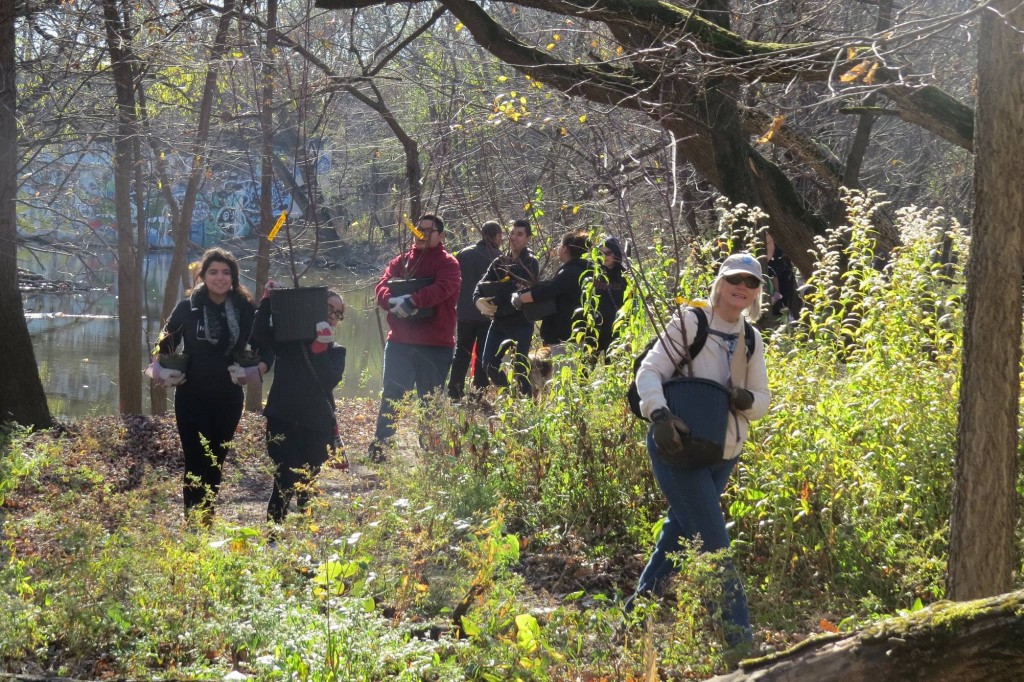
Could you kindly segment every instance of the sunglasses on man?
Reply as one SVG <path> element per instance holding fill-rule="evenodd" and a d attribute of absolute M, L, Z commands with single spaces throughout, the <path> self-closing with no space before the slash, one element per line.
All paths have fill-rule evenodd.
<path fill-rule="evenodd" d="M 743 283 L 748 289 L 756 289 L 760 287 L 762 283 L 760 279 L 752 275 L 735 273 L 723 277 L 724 280 L 730 284 L 737 285 Z"/>

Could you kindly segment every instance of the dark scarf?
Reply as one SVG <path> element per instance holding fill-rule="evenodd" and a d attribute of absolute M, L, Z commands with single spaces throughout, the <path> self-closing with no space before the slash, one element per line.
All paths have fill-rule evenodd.
<path fill-rule="evenodd" d="M 200 283 L 193 291 L 190 297 L 190 303 L 193 310 L 202 309 L 206 332 L 206 341 L 217 347 L 224 334 L 219 315 L 210 315 L 210 308 L 213 304 L 209 298 L 204 284 Z M 237 346 L 240 334 L 240 311 L 234 304 L 235 292 L 231 291 L 227 296 L 224 303 L 227 322 L 227 331 L 230 342 L 227 347 L 226 355 L 230 355 Z"/>

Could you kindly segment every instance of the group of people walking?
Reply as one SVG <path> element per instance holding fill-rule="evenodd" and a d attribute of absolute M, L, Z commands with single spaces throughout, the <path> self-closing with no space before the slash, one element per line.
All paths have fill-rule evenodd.
<path fill-rule="evenodd" d="M 258 307 L 240 280 L 238 263 L 232 253 L 217 247 L 204 252 L 197 275 L 197 284 L 186 299 L 178 303 L 163 328 L 154 360 L 146 372 L 157 385 L 175 386 L 174 413 L 185 462 L 183 501 L 187 521 L 207 526 L 212 519 L 221 480 L 224 460 L 241 418 L 244 401 L 243 386 L 262 383 L 262 376 L 276 365 L 275 379 L 265 405 L 267 452 L 275 466 L 273 491 L 268 506 L 268 520 L 283 521 L 292 497 L 297 495 L 299 508 L 307 505 L 312 481 L 327 458 L 338 434 L 333 389 L 340 383 L 345 365 L 345 349 L 334 343 L 333 328 L 344 318 L 345 306 L 340 294 L 328 291 L 327 306 L 313 341 L 274 342 L 269 297 L 265 295 Z M 181 345 L 182 353 L 173 353 Z"/>
<path fill-rule="evenodd" d="M 500 365 L 503 348 L 513 347 L 515 380 L 521 392 L 531 393 L 527 358 L 537 315 L 529 315 L 530 306 L 549 305 L 538 332 L 545 346 L 566 343 L 585 320 L 581 304 L 585 283 L 590 280 L 596 295 L 595 346 L 600 352 L 612 343 L 614 317 L 626 292 L 622 249 L 614 237 L 601 242 L 602 263 L 589 263 L 590 234 L 575 230 L 563 235 L 558 250 L 559 268 L 552 278 L 541 281 L 539 262 L 529 248 L 533 230 L 527 220 L 515 220 L 506 238 L 498 222 L 483 223 L 479 242 L 453 255 L 444 247 L 444 221 L 428 213 L 415 224 L 413 248 L 389 261 L 376 287 L 376 303 L 386 311 L 390 329 L 386 340 L 380 407 L 369 455 L 374 462 L 384 460 L 386 443 L 395 433 L 395 406 L 411 390 L 422 397 L 444 387 L 452 398 L 464 397 L 466 376 L 473 365 L 473 389 L 510 384 Z M 296 492 L 300 507 L 308 503 L 309 486 L 338 436 L 333 393 L 345 369 L 345 349 L 334 342 L 333 329 L 345 316 L 344 300 L 332 291 L 314 341 L 275 342 L 268 299 L 256 306 L 240 280 L 236 258 L 220 248 L 205 252 L 194 290 L 172 311 L 157 347 L 162 359 L 181 345 L 188 358 L 187 369 L 162 367 L 158 357 L 147 372 L 157 384 L 175 386 L 175 415 L 186 467 L 183 495 L 186 515 L 207 523 L 212 516 L 227 444 L 233 437 L 243 409 L 243 385 L 262 382 L 262 376 L 276 365 L 275 379 L 265 407 L 267 450 L 275 465 L 274 488 L 268 507 L 268 519 L 282 521 Z M 635 377 L 642 415 L 651 422 L 646 442 L 654 478 L 665 497 L 669 510 L 649 561 L 625 610 L 631 610 L 639 597 L 657 596 L 676 567 L 672 557 L 689 541 L 700 539 L 702 552 L 726 549 L 730 543 L 719 499 L 740 456 L 749 422 L 766 414 L 770 397 L 761 334 L 746 321 L 759 318 L 764 277 L 759 261 L 742 252 L 725 258 L 701 311 L 680 307 L 641 363 Z M 717 458 L 688 461 L 692 426 L 670 409 L 662 386 L 688 366 L 693 377 L 711 380 L 728 391 L 729 425 Z M 742 582 L 728 559 L 723 565 L 722 618 L 730 627 L 725 639 L 733 645 L 750 642 L 751 628 Z M 707 336 L 697 356 L 689 343 L 702 332 Z M 253 350 L 244 366 L 239 361 L 247 345 Z"/>
<path fill-rule="evenodd" d="M 506 352 L 513 352 L 513 375 L 520 393 L 530 396 L 534 390 L 529 377 L 529 354 L 538 318 L 542 343 L 548 347 L 566 343 L 587 322 L 582 303 L 584 283 L 592 279 L 597 299 L 595 322 L 598 350 L 610 346 L 615 315 L 622 304 L 625 292 L 621 248 L 613 237 L 602 242 L 603 262 L 595 265 L 586 259 L 593 246 L 588 231 L 576 230 L 563 234 L 557 254 L 561 265 L 551 279 L 540 279 L 540 263 L 529 247 L 534 233 L 528 220 L 514 220 L 506 237 L 500 224 L 490 220 L 480 227 L 480 240 L 452 255 L 444 244 L 444 221 L 432 213 L 419 219 L 412 248 L 389 262 L 376 287 L 376 303 L 387 312 L 389 330 L 385 347 L 381 402 L 373 440 L 369 448 L 370 461 L 384 461 L 387 441 L 395 434 L 395 406 L 406 393 L 415 390 L 420 398 L 446 386 L 449 397 L 463 399 L 467 377 L 472 366 L 472 389 L 478 391 L 490 385 L 505 387 L 511 384 L 501 365 Z"/>

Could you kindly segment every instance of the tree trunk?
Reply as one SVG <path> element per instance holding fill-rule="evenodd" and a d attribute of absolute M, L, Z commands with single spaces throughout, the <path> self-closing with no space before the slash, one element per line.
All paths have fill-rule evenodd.
<path fill-rule="evenodd" d="M 1014 531 L 1017 519 L 1018 441 L 1020 384 L 1022 299 L 1020 284 L 1024 267 L 1024 188 L 1021 184 L 1021 160 L 1024 148 L 1024 38 L 1016 27 L 1024 26 L 1024 8 L 1014 0 L 997 0 L 991 10 L 983 13 L 979 39 L 975 136 L 975 207 L 972 243 L 967 271 L 967 293 L 953 507 L 951 519 L 948 594 L 959 601 L 1008 591 L 1016 562 Z"/>
<path fill-rule="evenodd" d="M 260 106 L 261 156 L 260 201 L 260 222 L 257 231 L 256 280 L 255 296 L 262 297 L 270 275 L 270 243 L 266 238 L 274 223 L 272 199 L 272 189 L 274 177 L 273 159 L 274 155 L 273 107 L 274 95 L 274 62 L 276 51 L 277 0 L 268 0 L 267 9 L 266 43 L 262 68 L 262 94 Z M 259 412 L 262 408 L 262 386 L 249 386 L 246 393 L 245 408 L 250 411 Z"/>
<path fill-rule="evenodd" d="M 114 154 L 114 198 L 117 239 L 118 270 L 117 277 L 119 329 L 119 406 L 122 414 L 137 414 L 142 412 L 142 397 L 141 308 L 142 286 L 137 276 L 136 260 L 139 256 L 135 241 L 135 232 L 131 212 L 134 157 L 132 140 L 135 130 L 134 70 L 130 60 L 128 32 L 122 24 L 115 0 L 103 0 L 103 11 L 116 95 L 115 113 L 117 129 Z"/>
<path fill-rule="evenodd" d="M 1024 592 L 1017 592 L 968 603 L 941 602 L 905 617 L 893 618 L 848 635 L 828 635 L 806 641 L 781 654 L 743 663 L 738 671 L 713 678 L 715 682 L 795 682 L 840 680 L 844 682 L 981 682 L 1024 679 Z"/>
<path fill-rule="evenodd" d="M 0 0 L 0 320 L 4 326 L 0 337 L 0 362 L 3 366 L 0 376 L 0 422 L 13 421 L 38 428 L 50 427 L 51 417 L 37 367 L 18 286 L 16 247 L 17 243 L 16 210 L 18 152 L 17 148 L 15 56 L 15 0 Z"/>
<path fill-rule="evenodd" d="M 206 172 L 208 161 L 207 143 L 209 138 L 212 111 L 221 60 L 227 49 L 227 38 L 231 23 L 236 14 L 234 0 L 224 0 L 224 6 L 219 18 L 213 46 L 210 52 L 200 105 L 196 133 L 192 148 L 192 155 L 190 172 L 179 210 L 172 212 L 172 217 L 176 217 L 173 226 L 174 245 L 164 289 L 161 316 L 162 323 L 168 319 L 179 298 L 183 280 L 187 281 L 187 259 L 191 227 L 197 196 Z M 154 403 L 154 414 L 166 410 L 166 392 L 162 392 L 160 405 Z"/>

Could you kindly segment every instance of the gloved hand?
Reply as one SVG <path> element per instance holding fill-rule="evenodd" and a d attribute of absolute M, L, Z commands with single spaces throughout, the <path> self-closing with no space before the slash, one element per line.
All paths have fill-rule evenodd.
<path fill-rule="evenodd" d="M 162 369 L 162 380 L 164 385 L 173 387 L 185 384 L 186 376 L 182 371 L 171 369 Z"/>
<path fill-rule="evenodd" d="M 667 457 L 671 457 L 681 454 L 683 450 L 683 438 L 690 436 L 690 429 L 681 418 L 672 414 L 667 408 L 663 407 L 656 410 L 650 415 L 653 423 L 654 439 L 660 454 Z"/>
<path fill-rule="evenodd" d="M 334 341 L 334 334 L 333 329 L 329 323 L 325 321 L 317 322 L 316 329 L 316 339 L 311 343 L 310 348 L 312 352 L 317 354 L 325 352 Z"/>
<path fill-rule="evenodd" d="M 258 366 L 242 367 L 237 364 L 231 364 L 228 369 L 232 382 L 239 386 L 254 385 L 260 385 L 262 382 L 262 375 Z"/>
<path fill-rule="evenodd" d="M 399 297 L 389 299 L 390 312 L 395 313 L 398 317 L 405 318 L 415 313 L 417 309 L 411 301 L 411 295 L 407 294 Z"/>
<path fill-rule="evenodd" d="M 733 387 L 730 396 L 730 406 L 737 410 L 747 410 L 752 407 L 754 399 L 753 393 L 743 388 Z"/>
<path fill-rule="evenodd" d="M 476 300 L 476 306 L 483 315 L 487 317 L 494 317 L 497 310 L 497 306 L 493 301 L 493 297 L 489 297 L 487 298 L 480 298 Z"/>
<path fill-rule="evenodd" d="M 522 310 L 523 304 L 521 300 L 520 292 L 514 292 L 511 297 L 511 303 L 516 310 Z"/>
<path fill-rule="evenodd" d="M 151 379 L 156 386 L 176 386 L 185 382 L 185 375 L 181 371 L 168 369 L 162 367 L 158 360 L 154 359 L 144 372 L 145 376 Z"/>

